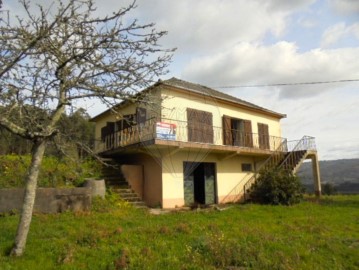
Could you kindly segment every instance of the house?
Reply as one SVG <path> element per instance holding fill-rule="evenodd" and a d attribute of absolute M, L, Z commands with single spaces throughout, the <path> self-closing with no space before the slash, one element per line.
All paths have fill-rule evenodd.
<path fill-rule="evenodd" d="M 103 157 L 120 166 L 121 170 L 114 173 L 107 179 L 109 184 L 129 187 L 146 205 L 167 208 L 179 207 L 195 203 L 202 204 L 236 202 L 244 199 L 250 186 L 261 168 L 277 166 L 285 167 L 295 172 L 305 159 L 312 159 L 315 191 L 320 196 L 320 179 L 317 154 L 314 138 L 306 136 L 296 141 L 288 141 L 282 137 L 280 120 L 287 116 L 204 86 L 173 78 L 158 82 L 138 94 L 139 101 L 125 101 L 93 118 L 96 125 L 96 142 L 95 151 Z"/>

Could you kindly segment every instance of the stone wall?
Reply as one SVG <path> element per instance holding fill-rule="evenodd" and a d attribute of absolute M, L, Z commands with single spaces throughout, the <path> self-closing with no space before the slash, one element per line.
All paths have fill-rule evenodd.
<path fill-rule="evenodd" d="M 77 188 L 38 188 L 37 190 L 34 208 L 34 212 L 49 213 L 54 213 L 63 212 L 68 210 L 73 211 L 89 211 L 91 207 L 92 195 L 92 189 L 89 187 L 79 187 Z M 0 189 L 0 212 L 8 212 L 13 210 L 20 211 L 22 206 L 24 194 L 24 188 L 12 188 L 10 189 Z"/>

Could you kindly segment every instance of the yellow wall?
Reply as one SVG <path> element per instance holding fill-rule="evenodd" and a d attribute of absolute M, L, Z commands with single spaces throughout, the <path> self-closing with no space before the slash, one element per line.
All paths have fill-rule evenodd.
<path fill-rule="evenodd" d="M 148 154 L 142 153 L 138 153 L 136 154 L 124 154 L 114 157 L 117 163 L 122 165 L 121 169 L 126 179 L 130 176 L 129 183 L 139 196 L 141 192 L 140 190 L 142 185 L 142 198 L 147 205 L 155 207 L 162 205 L 162 168 L 161 159 L 152 156 Z M 142 181 L 138 181 L 137 183 L 134 183 L 135 179 L 134 177 L 140 176 L 139 167 L 143 168 L 142 169 Z M 131 171 L 132 167 L 135 170 Z"/>
<path fill-rule="evenodd" d="M 218 136 L 221 137 L 222 123 L 222 119 L 223 115 L 227 115 L 233 117 L 252 121 L 252 133 L 258 133 L 258 128 L 257 123 L 267 124 L 269 127 L 269 135 L 272 136 L 281 137 L 281 128 L 279 119 L 274 117 L 237 107 L 210 97 L 194 95 L 193 93 L 186 93 L 177 91 L 167 88 L 162 88 L 163 106 L 161 116 L 164 118 L 174 119 L 182 121 L 187 121 L 186 108 L 191 108 L 211 112 L 213 117 L 214 132 L 216 133 L 216 126 L 218 130 Z M 214 142 L 216 144 L 222 144 L 224 141 L 219 138 L 219 140 Z"/>
<path fill-rule="evenodd" d="M 163 208 L 169 208 L 180 207 L 184 205 L 184 188 L 183 161 L 204 162 L 212 162 L 216 164 L 216 180 L 217 190 L 215 195 L 218 203 L 222 203 L 232 201 L 235 199 L 240 199 L 237 194 L 243 191 L 244 179 L 247 179 L 254 174 L 247 172 L 242 172 L 241 167 L 242 163 L 251 163 L 254 170 L 255 164 L 259 161 L 254 158 L 246 156 L 237 156 L 227 159 L 212 153 L 203 151 L 184 150 L 182 151 L 170 156 L 165 156 L 162 161 L 162 168 Z M 238 194 L 242 196 L 244 194 Z"/>
<path fill-rule="evenodd" d="M 122 165 L 121 167 L 121 171 L 126 180 L 129 184 L 130 185 L 132 190 L 135 191 L 138 196 L 142 199 L 144 199 L 144 192 L 143 194 L 144 185 L 143 166 L 141 165 Z"/>

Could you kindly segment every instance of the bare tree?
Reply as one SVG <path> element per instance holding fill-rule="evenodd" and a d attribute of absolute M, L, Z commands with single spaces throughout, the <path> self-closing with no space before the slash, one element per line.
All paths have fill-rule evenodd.
<path fill-rule="evenodd" d="M 167 32 L 155 30 L 154 24 L 138 24 L 137 20 L 128 21 L 127 15 L 135 6 L 135 2 L 105 17 L 97 17 L 93 0 L 59 0 L 49 8 L 41 6 L 32 7 L 28 0 L 18 0 L 27 15 L 23 18 L 18 17 L 13 25 L 1 22 L 0 29 L 0 104 L 4 109 L 0 116 L 0 126 L 32 142 L 32 160 L 27 174 L 24 200 L 14 245 L 11 254 L 18 257 L 23 254 L 30 225 L 36 192 L 37 180 L 47 142 L 58 134 L 57 124 L 65 110 L 77 100 L 96 98 L 103 102 L 115 101 L 132 98 L 136 90 L 147 86 L 164 73 L 174 51 L 160 48 L 158 41 Z"/>

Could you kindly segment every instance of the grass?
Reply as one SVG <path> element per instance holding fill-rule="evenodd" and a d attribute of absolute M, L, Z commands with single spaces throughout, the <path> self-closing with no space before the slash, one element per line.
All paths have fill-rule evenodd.
<path fill-rule="evenodd" d="M 290 206 L 233 205 L 223 211 L 209 210 L 178 212 L 161 215 L 152 215 L 143 210 L 133 208 L 112 198 L 111 203 L 97 200 L 94 205 L 95 210 L 89 213 L 67 213 L 51 215 L 34 214 L 25 255 L 19 259 L 6 256 L 11 247 L 14 237 L 19 215 L 3 215 L 0 219 L 0 269 L 169 269 L 359 269 L 359 196 L 331 196 L 318 201 L 310 198 L 298 205 Z"/>

